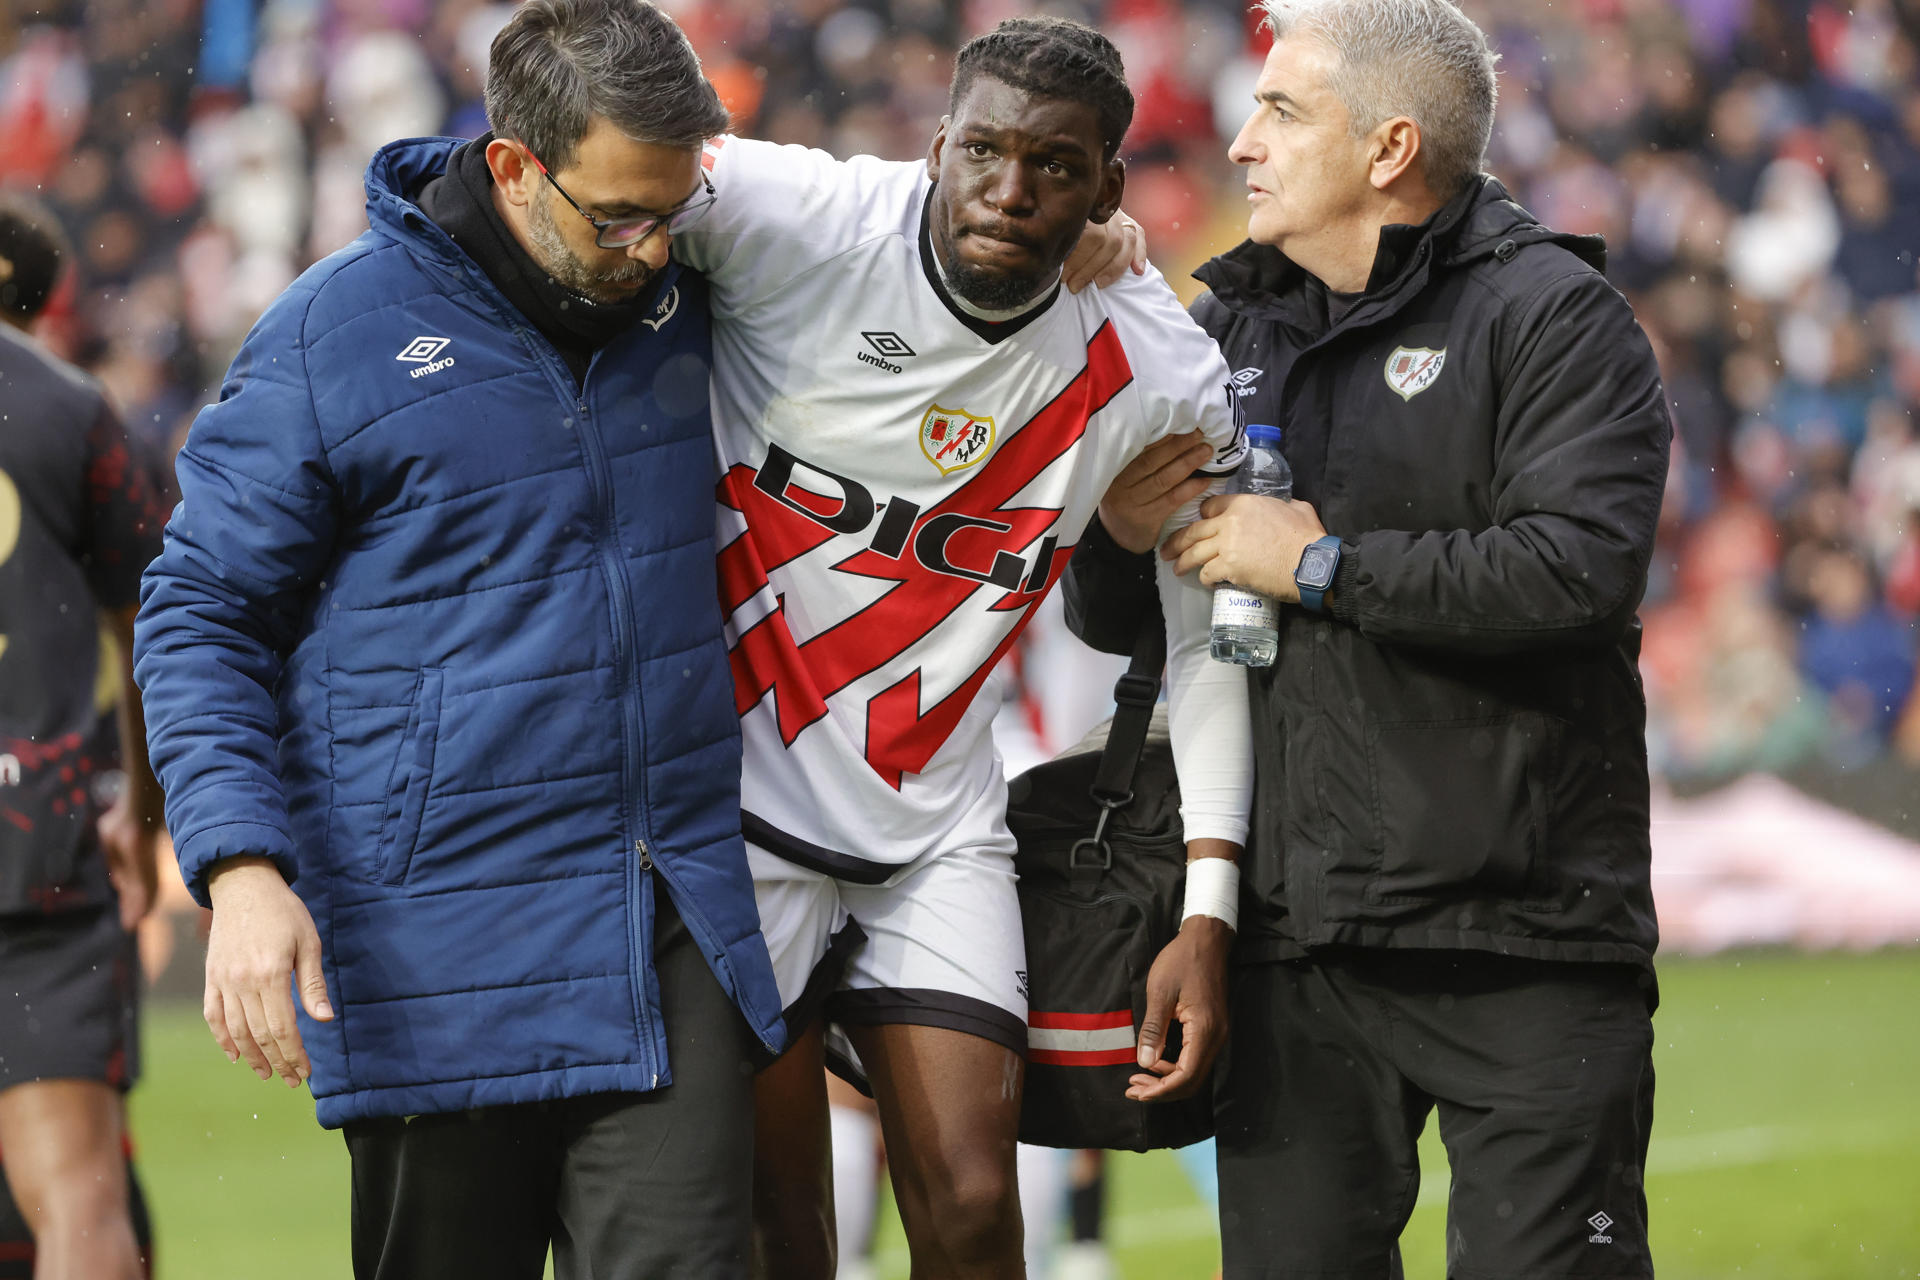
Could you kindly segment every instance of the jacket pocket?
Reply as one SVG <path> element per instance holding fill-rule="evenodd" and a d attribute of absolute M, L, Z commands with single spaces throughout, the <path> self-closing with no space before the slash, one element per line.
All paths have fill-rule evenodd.
<path fill-rule="evenodd" d="M 1369 726 L 1367 750 L 1375 823 L 1377 870 L 1365 893 L 1370 902 L 1488 897 L 1533 898 L 1546 835 L 1549 765 L 1558 749 L 1562 726 L 1551 718 L 1531 711 L 1470 720 L 1382 723 Z"/>
<path fill-rule="evenodd" d="M 425 804 L 432 778 L 442 706 L 443 669 L 423 667 L 416 682 L 413 700 L 385 791 L 386 807 L 376 854 L 375 879 L 386 884 L 403 884 L 419 837 Z"/>

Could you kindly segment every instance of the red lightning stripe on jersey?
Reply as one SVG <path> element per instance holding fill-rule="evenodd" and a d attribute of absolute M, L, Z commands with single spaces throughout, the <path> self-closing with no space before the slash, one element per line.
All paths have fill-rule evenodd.
<path fill-rule="evenodd" d="M 792 511 L 754 486 L 753 469 L 736 463 L 720 483 L 720 501 L 743 514 L 749 528 L 721 550 L 717 561 L 723 616 L 728 617 L 768 583 L 769 572 L 834 538 L 835 532 Z M 776 705 L 783 741 L 790 744 L 800 731 L 825 714 L 825 702 L 803 666 L 787 623 L 783 596 L 772 612 L 739 637 L 729 656 L 735 685 L 737 714 L 744 715 L 771 689 L 777 688 Z"/>
<path fill-rule="evenodd" d="M 925 568 L 911 551 L 897 559 L 864 548 L 833 567 L 840 571 L 898 583 L 867 608 L 797 645 L 786 622 L 784 603 L 740 636 L 732 652 L 737 709 L 744 715 L 772 690 L 783 741 L 788 742 L 825 713 L 825 699 L 889 662 L 925 638 L 986 583 Z M 1058 510 L 1009 506 L 1015 496 L 1080 440 L 1092 416 L 1133 380 L 1131 369 L 1111 324 L 1104 324 L 1089 342 L 1086 366 L 1049 405 L 1007 439 L 964 485 L 915 520 L 915 535 L 941 517 L 960 517 L 1010 526 L 1008 533 L 967 527 L 951 539 L 954 546 L 992 534 L 985 556 L 958 556 L 967 561 L 991 560 L 995 550 L 1023 552 L 1058 518 Z M 875 771 L 897 788 L 903 773 L 920 771 L 947 739 L 1001 655 L 1014 643 L 1031 609 L 1064 570 L 1072 548 L 1052 550 L 1046 562 L 991 607 L 1022 614 L 989 657 L 925 715 L 920 712 L 920 673 L 917 669 L 869 701 L 866 756 Z M 744 514 L 749 529 L 720 553 L 723 605 L 729 613 L 767 583 L 767 572 L 827 542 L 834 533 L 759 490 L 749 469 L 736 465 L 723 483 L 724 500 Z"/>
<path fill-rule="evenodd" d="M 744 515 L 749 529 L 719 552 L 718 569 L 723 616 L 729 616 L 768 583 L 769 572 L 807 553 L 835 537 L 834 530 L 801 517 L 754 486 L 753 469 L 739 463 L 731 467 L 719 486 L 719 501 Z M 834 516 L 832 500 L 791 485 L 787 494 L 824 517 Z"/>

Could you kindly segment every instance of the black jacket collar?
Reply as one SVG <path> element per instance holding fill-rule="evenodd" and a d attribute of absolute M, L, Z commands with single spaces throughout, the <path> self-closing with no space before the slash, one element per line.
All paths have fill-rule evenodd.
<path fill-rule="evenodd" d="M 1490 257 L 1507 258 L 1524 245 L 1545 241 L 1558 242 L 1602 270 L 1606 253 L 1601 237 L 1560 234 L 1543 226 L 1512 199 L 1500 181 L 1484 173 L 1422 224 L 1385 226 L 1364 296 L 1337 328 L 1390 315 L 1425 285 L 1435 262 L 1452 268 Z M 1323 285 L 1273 247 L 1247 241 L 1206 263 L 1194 273 L 1229 310 L 1253 318 L 1279 321 L 1308 332 L 1326 329 Z"/>

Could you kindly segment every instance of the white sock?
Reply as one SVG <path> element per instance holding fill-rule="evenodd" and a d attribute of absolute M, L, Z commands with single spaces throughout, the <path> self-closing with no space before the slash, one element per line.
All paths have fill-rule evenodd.
<path fill-rule="evenodd" d="M 1024 1224 L 1025 1259 L 1029 1280 L 1042 1280 L 1047 1275 L 1065 1204 L 1068 1152 L 1023 1144 L 1017 1147 L 1017 1172 L 1021 1207 Z"/>
<path fill-rule="evenodd" d="M 865 1111 L 849 1107 L 830 1106 L 833 1178 L 839 1259 L 838 1274 L 843 1278 L 858 1270 L 857 1265 L 868 1259 L 878 1203 L 878 1165 L 875 1155 L 878 1132 L 878 1118 Z"/>

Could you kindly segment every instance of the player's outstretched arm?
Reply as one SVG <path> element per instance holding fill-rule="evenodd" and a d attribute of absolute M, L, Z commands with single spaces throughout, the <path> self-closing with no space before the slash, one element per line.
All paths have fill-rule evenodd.
<path fill-rule="evenodd" d="M 1182 796 L 1181 817 L 1187 835 L 1188 883 L 1181 931 L 1155 961 L 1148 980 L 1148 1005 L 1138 1043 L 1141 1072 L 1130 1080 L 1127 1097 L 1142 1101 L 1173 1099 L 1193 1092 L 1204 1079 L 1226 1034 L 1226 967 L 1237 916 L 1238 859 L 1247 831 L 1252 779 L 1251 738 L 1246 680 L 1240 668 L 1212 661 L 1209 650 L 1211 593 L 1190 578 L 1181 578 L 1162 560 L 1155 571 L 1168 631 L 1170 728 Z M 1178 1058 L 1166 1059 L 1167 1032 L 1175 1020 L 1182 1029 Z"/>
<path fill-rule="evenodd" d="M 299 1087 L 311 1070 L 295 1017 L 290 988 L 297 981 L 302 1004 L 313 1019 L 326 1022 L 334 1017 L 321 971 L 321 945 L 309 912 L 269 858 L 235 857 L 217 862 L 207 879 L 214 912 L 207 957 L 203 1015 L 216 1041 L 232 1062 L 244 1057 L 262 1081 L 278 1074 L 291 1087 Z"/>

